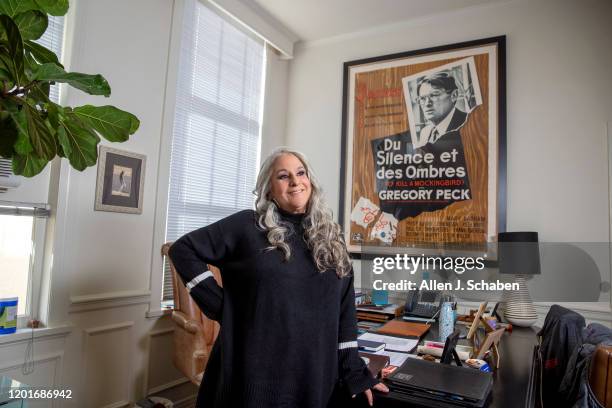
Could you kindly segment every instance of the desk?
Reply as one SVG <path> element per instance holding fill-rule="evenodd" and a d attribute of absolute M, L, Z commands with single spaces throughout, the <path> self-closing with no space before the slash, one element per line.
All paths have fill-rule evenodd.
<path fill-rule="evenodd" d="M 531 328 L 523 328 L 515 327 L 512 333 L 504 332 L 499 348 L 501 358 L 500 367 L 494 374 L 494 383 L 489 408 L 506 408 L 533 407 L 532 383 L 533 373 L 533 350 L 536 343 L 536 331 Z M 390 398 L 384 394 L 376 392 L 374 406 L 380 408 L 405 408 L 414 406 Z M 436 340 L 438 336 L 437 326 L 435 324 L 424 338 L 428 340 Z M 357 407 L 367 406 L 361 397 L 353 406 Z"/>

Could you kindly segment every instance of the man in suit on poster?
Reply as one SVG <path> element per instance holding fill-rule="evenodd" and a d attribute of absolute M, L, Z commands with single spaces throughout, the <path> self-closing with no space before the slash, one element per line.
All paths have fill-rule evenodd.
<path fill-rule="evenodd" d="M 419 132 L 419 141 L 417 147 L 426 145 L 428 143 L 434 144 L 446 134 L 457 130 L 465 124 L 468 114 L 456 107 L 458 95 L 458 88 L 454 77 L 447 72 L 441 71 L 428 76 L 421 80 L 417 87 L 418 102 L 428 124 Z"/>

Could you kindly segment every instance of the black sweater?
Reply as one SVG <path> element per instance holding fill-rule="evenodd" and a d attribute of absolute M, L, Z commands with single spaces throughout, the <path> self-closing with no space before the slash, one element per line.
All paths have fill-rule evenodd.
<path fill-rule="evenodd" d="M 185 235 L 173 244 L 169 253 L 178 273 L 191 292 L 192 297 L 207 316 L 220 322 L 221 329 L 207 365 L 198 396 L 197 407 L 320 408 L 327 406 L 334 388 L 339 385 L 349 394 L 357 394 L 377 384 L 358 355 L 356 340 L 356 319 L 354 303 L 353 277 L 338 278 L 334 269 L 319 273 L 314 264 L 311 252 L 303 240 L 302 215 L 282 214 L 283 223 L 290 231 L 287 241 L 292 251 L 290 261 L 284 261 L 281 250 L 265 250 L 270 246 L 266 238 L 266 232 L 256 225 L 257 215 L 254 211 L 245 210 Z M 223 288 L 219 287 L 207 271 L 206 263 L 216 266 L 221 270 Z"/>

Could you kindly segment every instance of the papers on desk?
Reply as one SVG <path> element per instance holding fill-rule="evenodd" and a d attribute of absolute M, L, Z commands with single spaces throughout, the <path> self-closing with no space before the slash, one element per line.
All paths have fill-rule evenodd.
<path fill-rule="evenodd" d="M 385 343 L 385 351 L 396 351 L 405 353 L 409 353 L 416 347 L 418 343 L 418 339 L 409 339 L 390 336 L 381 335 L 373 333 L 365 333 L 358 337 L 359 340 L 365 340 L 378 342 Z"/>
<path fill-rule="evenodd" d="M 397 310 L 400 306 L 397 304 L 390 304 L 383 307 L 360 305 L 356 307 L 357 310 L 366 312 L 375 313 L 385 314 L 396 315 L 397 311 Z"/>
<path fill-rule="evenodd" d="M 413 354 L 404 353 L 398 352 L 393 352 L 385 350 L 381 350 L 373 354 L 388 356 L 390 360 L 389 364 L 395 366 L 399 367 L 409 358 L 417 358 L 417 356 Z"/>

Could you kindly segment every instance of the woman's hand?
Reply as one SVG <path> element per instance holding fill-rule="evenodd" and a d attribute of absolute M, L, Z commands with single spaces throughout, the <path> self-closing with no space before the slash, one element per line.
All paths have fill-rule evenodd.
<path fill-rule="evenodd" d="M 381 382 L 382 383 L 378 383 L 371 388 L 374 389 L 378 391 L 386 393 L 390 391 L 389 390 L 387 386 Z M 369 406 L 373 406 L 373 395 L 371 389 L 368 389 L 363 392 L 366 396 Z M 355 395 L 353 395 L 354 399 Z"/>

